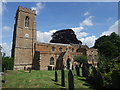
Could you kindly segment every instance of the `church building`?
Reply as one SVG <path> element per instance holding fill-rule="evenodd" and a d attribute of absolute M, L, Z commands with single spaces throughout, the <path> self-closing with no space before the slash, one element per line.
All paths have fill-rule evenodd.
<path fill-rule="evenodd" d="M 75 67 L 76 62 L 74 62 L 74 57 L 78 55 L 83 55 L 87 56 L 89 65 L 90 64 L 97 64 L 98 58 L 98 54 L 97 49 L 87 47 L 87 45 L 75 44 L 70 44 L 52 43 L 45 43 L 37 42 L 36 37 L 36 11 L 28 8 L 24 8 L 20 6 L 19 5 L 17 12 L 16 12 L 14 28 L 13 37 L 12 51 L 12 55 L 11 55 L 14 60 L 14 70 L 23 70 L 27 68 L 31 68 L 35 70 L 47 70 L 60 69 L 62 68 L 67 69 L 71 69 Z"/>

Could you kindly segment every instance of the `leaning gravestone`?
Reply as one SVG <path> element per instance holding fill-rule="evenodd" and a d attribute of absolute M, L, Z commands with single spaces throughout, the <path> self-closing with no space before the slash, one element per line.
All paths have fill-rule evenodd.
<path fill-rule="evenodd" d="M 68 75 L 68 89 L 70 90 L 74 90 L 74 78 L 73 74 L 71 70 L 69 70 Z"/>
<path fill-rule="evenodd" d="M 55 69 L 55 82 L 57 82 L 58 81 L 57 72 Z"/>
<path fill-rule="evenodd" d="M 61 84 L 64 88 L 65 86 L 65 76 L 64 69 L 62 69 L 61 72 Z"/>

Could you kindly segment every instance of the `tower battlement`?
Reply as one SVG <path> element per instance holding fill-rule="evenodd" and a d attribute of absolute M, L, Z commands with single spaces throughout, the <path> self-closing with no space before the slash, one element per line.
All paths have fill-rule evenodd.
<path fill-rule="evenodd" d="M 20 6 L 19 6 L 17 11 L 22 11 L 27 13 L 36 14 L 36 10 L 32 10 L 32 9 Z"/>

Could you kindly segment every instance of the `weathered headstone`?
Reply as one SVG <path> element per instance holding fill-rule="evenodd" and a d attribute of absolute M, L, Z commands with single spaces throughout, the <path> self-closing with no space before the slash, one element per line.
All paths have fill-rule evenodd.
<path fill-rule="evenodd" d="M 61 84 L 64 88 L 65 86 L 65 76 L 64 69 L 62 69 L 61 72 Z"/>
<path fill-rule="evenodd" d="M 120 70 L 113 70 L 112 73 L 111 77 L 112 79 L 112 87 L 115 88 L 120 88 Z"/>
<path fill-rule="evenodd" d="M 98 78 L 97 83 L 99 88 L 102 88 L 104 85 L 104 78 L 101 73 L 101 72 L 97 70 L 97 80 Z"/>
<path fill-rule="evenodd" d="M 84 77 L 88 77 L 89 73 L 89 69 L 86 64 L 83 64 L 82 69 L 82 76 Z"/>
<path fill-rule="evenodd" d="M 102 88 L 104 84 L 104 78 L 101 73 L 102 72 L 98 71 L 95 67 L 92 67 L 92 71 L 95 84 L 97 88 Z"/>
<path fill-rule="evenodd" d="M 31 68 L 29 67 L 28 71 L 29 69 L 29 73 L 31 73 Z"/>
<path fill-rule="evenodd" d="M 79 76 L 80 76 L 80 67 L 79 69 L 78 65 L 76 65 L 76 75 Z"/>
<path fill-rule="evenodd" d="M 55 82 L 57 82 L 58 81 L 57 72 L 55 69 Z"/>
<path fill-rule="evenodd" d="M 73 74 L 71 70 L 69 70 L 68 75 L 68 89 L 70 90 L 74 90 L 74 78 Z"/>
<path fill-rule="evenodd" d="M 24 66 L 24 70 L 26 70 L 26 66 Z"/>
<path fill-rule="evenodd" d="M 4 68 L 4 75 L 3 73 L 4 77 L 4 80 L 1 81 L 4 83 L 6 82 L 6 68 Z"/>

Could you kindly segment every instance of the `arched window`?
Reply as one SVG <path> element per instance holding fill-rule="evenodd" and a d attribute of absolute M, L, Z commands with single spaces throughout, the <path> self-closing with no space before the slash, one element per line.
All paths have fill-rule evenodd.
<path fill-rule="evenodd" d="M 25 18 L 25 27 L 29 27 L 29 17 L 27 15 Z"/>
<path fill-rule="evenodd" d="M 74 52 L 74 48 L 72 48 L 72 52 Z"/>
<path fill-rule="evenodd" d="M 62 48 L 59 48 L 59 51 L 62 52 Z"/>
<path fill-rule="evenodd" d="M 66 51 L 68 51 L 68 48 L 66 48 Z"/>
<path fill-rule="evenodd" d="M 89 61 L 92 61 L 92 55 L 89 55 L 88 57 Z"/>
<path fill-rule="evenodd" d="M 54 65 L 54 58 L 52 56 L 50 59 L 50 65 Z"/>
<path fill-rule="evenodd" d="M 52 47 L 52 51 L 55 51 L 55 47 Z"/>

